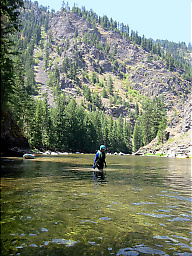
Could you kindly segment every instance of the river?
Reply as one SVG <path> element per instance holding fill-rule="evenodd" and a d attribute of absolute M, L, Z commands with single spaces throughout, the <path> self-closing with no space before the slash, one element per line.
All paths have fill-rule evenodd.
<path fill-rule="evenodd" d="M 191 242 L 191 159 L 162 158 L 157 157 L 121 156 L 108 155 L 106 158 L 107 166 L 104 180 L 93 178 L 92 166 L 95 155 L 70 154 L 65 156 L 38 156 L 34 159 L 10 158 L 1 158 L 1 255 L 49 255 L 53 256 L 64 255 L 118 255 L 192 255 Z"/>

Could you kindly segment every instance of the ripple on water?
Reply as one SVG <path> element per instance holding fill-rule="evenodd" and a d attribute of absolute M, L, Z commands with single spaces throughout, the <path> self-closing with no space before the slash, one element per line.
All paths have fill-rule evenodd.
<path fill-rule="evenodd" d="M 178 196 L 180 195 L 175 195 L 161 194 L 157 194 L 157 196 L 163 197 L 174 198 L 179 200 L 192 202 L 192 198 L 188 197 Z"/>
<path fill-rule="evenodd" d="M 89 241 L 88 242 L 89 244 L 94 245 L 97 243 Z"/>
<path fill-rule="evenodd" d="M 168 219 L 166 220 L 170 222 L 179 221 L 183 222 L 186 221 L 190 221 L 190 219 L 188 218 L 176 217 L 172 219 Z"/>
<path fill-rule="evenodd" d="M 192 253 L 189 253 L 185 252 L 183 253 L 177 253 L 174 255 L 183 256 L 192 256 Z"/>
<path fill-rule="evenodd" d="M 41 231 L 44 232 L 48 232 L 48 229 L 44 228 L 41 228 Z"/>
<path fill-rule="evenodd" d="M 173 235 L 171 236 L 179 239 L 182 239 L 187 241 L 191 241 L 191 239 L 181 236 L 175 235 Z"/>
<path fill-rule="evenodd" d="M 102 217 L 98 219 L 102 220 L 111 220 L 111 218 L 107 217 Z"/>
<path fill-rule="evenodd" d="M 154 239 L 169 240 L 175 243 L 179 243 L 177 242 L 179 241 L 173 238 L 171 238 L 168 236 L 162 236 L 156 235 L 158 236 L 153 236 Z"/>
<path fill-rule="evenodd" d="M 81 224 L 88 223 L 92 223 L 96 224 L 98 223 L 90 220 L 85 220 L 81 222 Z"/>
<path fill-rule="evenodd" d="M 39 247 L 35 244 L 32 244 L 28 246 L 35 247 Z"/>
<path fill-rule="evenodd" d="M 131 204 L 138 205 L 155 205 L 157 203 L 151 202 L 140 202 L 138 203 L 133 203 Z"/>
<path fill-rule="evenodd" d="M 129 248 L 121 249 L 118 251 L 116 255 L 118 256 L 123 255 L 135 256 L 140 255 L 140 253 L 153 255 L 154 254 L 163 255 L 167 255 L 166 253 L 160 250 L 151 248 L 147 246 L 141 245 L 137 245 L 139 246 L 134 246 L 133 248 Z"/>
<path fill-rule="evenodd" d="M 139 213 L 139 214 L 151 217 L 156 218 L 162 218 L 167 217 L 171 217 L 171 215 L 161 214 L 153 214 L 143 213 Z"/>
<path fill-rule="evenodd" d="M 17 246 L 16 249 L 23 249 L 25 245 L 25 243 L 20 246 Z"/>
<path fill-rule="evenodd" d="M 79 241 L 68 240 L 62 239 L 52 239 L 52 243 L 61 244 L 65 245 L 66 247 L 70 247 L 75 245 L 75 244 L 79 242 Z"/>
<path fill-rule="evenodd" d="M 177 244 L 177 246 L 181 246 L 183 248 L 187 249 L 192 250 L 192 248 L 188 245 L 184 243 L 180 243 L 177 239 L 172 238 L 168 236 L 161 236 L 157 235 L 159 236 L 155 236 L 152 238 L 164 240 L 169 243 L 170 241 L 174 243 L 175 244 Z M 172 237 L 179 238 L 178 236 L 174 236 Z"/>

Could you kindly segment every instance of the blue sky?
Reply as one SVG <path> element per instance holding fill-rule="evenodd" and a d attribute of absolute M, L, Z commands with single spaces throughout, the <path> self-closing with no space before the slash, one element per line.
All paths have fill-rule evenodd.
<path fill-rule="evenodd" d="M 187 46 L 191 39 L 191 0 L 163 0 L 159 1 L 155 0 L 120 0 L 116 1 L 106 0 L 65 0 L 64 2 L 69 4 L 70 7 L 73 7 L 74 3 L 79 7 L 85 6 L 87 11 L 91 9 L 100 16 L 106 15 L 110 18 L 126 25 L 129 25 L 130 30 L 138 31 L 138 34 L 141 36 L 145 35 L 146 38 L 159 39 L 166 39 L 170 41 L 177 42 L 186 42 Z M 53 9 L 58 12 L 62 6 L 63 0 L 38 0 L 39 5 L 49 6 L 50 10 Z"/>

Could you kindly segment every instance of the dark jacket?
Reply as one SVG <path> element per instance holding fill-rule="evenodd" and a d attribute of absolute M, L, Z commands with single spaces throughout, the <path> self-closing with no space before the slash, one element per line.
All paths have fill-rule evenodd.
<path fill-rule="evenodd" d="M 106 167 L 105 155 L 105 152 L 101 152 L 99 149 L 98 152 L 96 154 L 93 166 L 93 168 L 97 167 L 99 169 L 103 169 L 104 164 L 104 162 Z"/>

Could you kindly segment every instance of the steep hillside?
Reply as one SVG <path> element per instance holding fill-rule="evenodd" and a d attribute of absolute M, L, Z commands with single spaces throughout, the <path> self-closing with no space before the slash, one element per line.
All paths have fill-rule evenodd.
<path fill-rule="evenodd" d="M 82 88 L 85 84 L 92 90 L 101 94 L 109 75 L 112 77 L 114 88 L 114 94 L 117 93 L 123 99 L 127 101 L 131 99 L 133 102 L 140 101 L 144 96 L 148 97 L 163 96 L 168 112 L 168 117 L 172 126 L 178 122 L 173 117 L 184 110 L 184 103 L 189 97 L 191 83 L 181 78 L 183 70 L 174 67 L 173 71 L 169 71 L 165 62 L 159 56 L 151 54 L 140 47 L 125 39 L 121 36 L 120 32 L 114 31 L 110 31 L 103 29 L 100 25 L 94 26 L 85 20 L 77 14 L 72 12 L 58 12 L 52 18 L 49 23 L 49 28 L 43 44 L 49 45 L 47 49 L 49 53 L 49 66 L 47 69 L 47 74 L 57 66 L 60 72 L 60 83 L 61 89 L 67 93 L 77 98 L 81 98 Z M 62 71 L 63 67 L 63 62 L 67 56 L 75 66 L 77 79 L 75 81 Z M 43 79 L 42 84 L 46 85 L 46 79 L 45 70 L 36 76 L 37 82 L 40 77 Z M 109 98 L 102 98 L 102 102 L 107 112 L 110 102 Z M 100 47 L 90 44 L 89 41 L 92 37 L 96 38 L 96 44 L 102 45 L 104 50 Z M 43 61 L 39 61 L 39 65 L 35 66 L 38 71 L 41 67 Z M 91 79 L 94 73 L 97 81 L 94 84 Z M 84 72 L 86 72 L 87 77 L 84 76 Z M 40 51 L 37 47 L 36 52 Z M 125 111 L 121 114 L 126 115 Z M 170 121 L 174 119 L 173 123 Z"/>
<path fill-rule="evenodd" d="M 173 52 L 176 59 L 167 50 L 172 44 L 161 41 L 156 42 L 140 37 L 134 32 L 129 33 L 129 28 L 122 24 L 121 26 L 105 17 L 98 17 L 95 13 L 74 7 L 70 11 L 70 8 L 61 8 L 61 11 L 48 13 L 45 7 L 38 8 L 38 3 L 33 4 L 26 1 L 26 10 L 20 14 L 24 23 L 29 23 L 28 27 L 23 29 L 20 34 L 18 42 L 19 47 L 22 46 L 25 51 L 23 59 L 26 72 L 26 87 L 33 93 L 35 98 L 43 98 L 47 93 L 49 106 L 55 106 L 55 100 L 59 92 L 64 92 L 68 99 L 72 98 L 87 111 L 101 110 L 106 114 L 116 119 L 121 116 L 131 123 L 131 134 L 133 134 L 136 123 L 142 123 L 140 116 L 147 110 L 144 106 L 146 101 L 152 106 L 151 100 L 159 98 L 163 101 L 167 114 L 167 131 L 171 134 L 179 133 L 183 134 L 189 131 L 191 127 L 191 123 L 190 116 L 191 112 L 190 101 L 191 83 L 190 79 L 189 52 L 190 47 L 182 45 L 177 45 L 177 51 Z M 28 63 L 31 56 L 33 59 L 33 71 Z M 29 28 L 34 32 L 30 37 L 26 32 Z M 179 59 L 176 52 L 185 57 Z M 28 71 L 34 72 L 34 80 L 32 80 L 33 74 Z M 156 126 L 156 132 L 152 135 L 157 134 L 158 129 Z M 157 126 L 160 121 L 157 116 L 158 121 Z"/>

